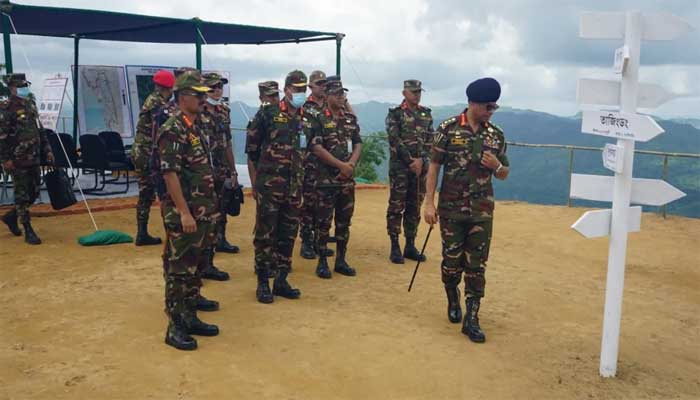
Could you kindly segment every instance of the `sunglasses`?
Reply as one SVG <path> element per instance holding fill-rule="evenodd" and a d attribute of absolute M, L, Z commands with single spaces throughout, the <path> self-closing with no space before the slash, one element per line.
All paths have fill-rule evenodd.
<path fill-rule="evenodd" d="M 217 90 L 215 89 L 221 89 L 223 88 L 223 84 L 217 84 L 212 86 L 211 85 L 211 89 Z"/>
<path fill-rule="evenodd" d="M 490 104 L 486 104 L 485 107 L 486 111 L 491 112 L 493 112 L 499 109 L 500 106 L 498 104 L 492 103 L 488 103 Z"/>

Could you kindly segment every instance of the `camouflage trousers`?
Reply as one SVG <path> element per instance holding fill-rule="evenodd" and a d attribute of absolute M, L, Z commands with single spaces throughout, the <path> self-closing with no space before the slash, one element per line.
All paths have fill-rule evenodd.
<path fill-rule="evenodd" d="M 302 198 L 300 192 L 293 196 L 287 196 L 286 194 L 257 191 L 257 197 L 255 234 L 253 243 L 255 251 L 255 269 L 266 271 L 287 271 L 291 270 L 293 248 L 298 231 Z"/>
<path fill-rule="evenodd" d="M 389 235 L 399 235 L 401 232 L 401 224 L 403 219 L 403 224 L 404 232 L 406 237 L 415 237 L 417 233 L 417 229 L 420 222 L 420 215 L 421 207 L 425 194 L 425 190 L 426 168 L 424 168 L 419 180 L 414 173 L 407 169 L 397 169 L 390 170 L 390 195 L 387 213 L 387 230 Z"/>
<path fill-rule="evenodd" d="M 143 222 L 147 223 L 149 219 L 150 211 L 152 205 L 155 200 L 156 194 L 155 186 L 148 171 L 137 171 L 138 175 L 138 180 L 139 194 L 136 208 L 137 222 Z"/>
<path fill-rule="evenodd" d="M 30 223 L 30 218 L 29 209 L 39 196 L 40 192 L 40 168 L 37 166 L 26 168 L 14 168 L 11 172 L 14 190 L 14 199 L 16 212 L 20 223 Z"/>
<path fill-rule="evenodd" d="M 316 209 L 318 198 L 317 191 L 315 186 L 317 177 L 316 168 L 306 168 L 305 171 L 303 180 L 302 193 L 303 201 L 300 216 L 300 222 L 302 233 L 305 230 L 314 230 L 316 223 Z"/>
<path fill-rule="evenodd" d="M 317 188 L 318 199 L 317 218 L 318 249 L 326 249 L 328 241 L 331 224 L 335 212 L 335 236 L 338 242 L 343 242 L 347 243 L 349 240 L 349 229 L 354 211 L 355 197 L 355 189 L 354 185 L 348 185 L 341 187 Z"/>
<path fill-rule="evenodd" d="M 205 263 L 201 262 L 206 249 L 209 248 L 214 239 L 215 224 L 211 221 L 197 221 L 197 230 L 193 233 L 184 233 L 180 224 L 165 224 L 167 238 L 165 242 L 163 258 L 163 266 L 165 274 L 165 298 L 166 310 L 172 322 L 174 316 L 180 316 L 184 321 L 189 322 L 194 314 L 197 298 L 202 285 L 201 276 L 202 268 Z"/>
<path fill-rule="evenodd" d="M 488 258 L 492 232 L 492 219 L 474 219 L 460 220 L 440 218 L 440 228 L 442 240 L 442 255 L 441 274 L 443 283 L 454 287 L 458 285 L 463 272 L 465 277 L 465 297 L 484 297 L 486 262 Z"/>

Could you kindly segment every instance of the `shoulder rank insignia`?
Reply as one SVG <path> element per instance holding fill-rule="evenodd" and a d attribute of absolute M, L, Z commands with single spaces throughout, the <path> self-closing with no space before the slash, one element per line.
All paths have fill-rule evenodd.
<path fill-rule="evenodd" d="M 440 124 L 440 128 L 442 129 L 446 129 L 448 126 L 457 121 L 457 119 L 456 117 L 452 117 L 444 121 Z"/>
<path fill-rule="evenodd" d="M 288 123 L 288 118 L 282 115 L 278 115 L 278 116 L 273 117 L 273 122 L 282 123 Z"/>

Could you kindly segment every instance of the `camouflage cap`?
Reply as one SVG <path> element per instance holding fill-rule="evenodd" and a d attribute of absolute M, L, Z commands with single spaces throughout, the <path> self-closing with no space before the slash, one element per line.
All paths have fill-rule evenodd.
<path fill-rule="evenodd" d="M 278 83 L 275 81 L 264 81 L 266 82 L 262 82 L 258 83 L 258 87 L 260 95 L 267 96 L 279 95 L 279 90 Z"/>
<path fill-rule="evenodd" d="M 303 87 L 307 87 L 307 77 L 302 71 L 298 70 L 294 70 L 287 75 L 285 81 L 285 86 Z"/>
<path fill-rule="evenodd" d="M 404 83 L 404 89 L 410 91 L 414 92 L 419 91 L 424 91 L 424 89 L 422 89 L 422 82 L 418 80 L 412 79 L 410 80 L 405 80 Z"/>
<path fill-rule="evenodd" d="M 190 67 L 177 67 L 179 68 L 175 68 L 173 72 L 175 77 L 177 78 L 179 76 L 183 73 L 189 71 L 198 71 L 197 69 Z"/>
<path fill-rule="evenodd" d="M 195 71 L 185 71 L 180 74 L 176 79 L 174 89 L 175 91 L 190 90 L 201 93 L 206 93 L 212 90 L 203 84 L 201 76 L 198 71 L 194 70 Z"/>
<path fill-rule="evenodd" d="M 27 87 L 32 83 L 28 81 L 27 82 L 25 73 L 14 73 L 8 74 L 3 76 L 3 81 L 6 85 L 16 87 Z"/>
<path fill-rule="evenodd" d="M 206 73 L 202 75 L 202 77 L 204 84 L 210 87 L 214 86 L 218 84 L 222 84 L 224 85 L 228 83 L 228 79 L 227 79 L 223 77 L 219 74 L 214 72 L 209 72 L 211 73 Z"/>
<path fill-rule="evenodd" d="M 348 89 L 343 87 L 342 81 L 339 76 L 332 76 L 327 78 L 326 86 L 325 89 L 325 93 L 330 95 L 339 94 L 343 93 L 348 91 Z"/>
<path fill-rule="evenodd" d="M 322 71 L 318 70 L 314 70 L 309 76 L 309 83 L 312 84 L 322 84 L 326 82 L 326 74 Z"/>

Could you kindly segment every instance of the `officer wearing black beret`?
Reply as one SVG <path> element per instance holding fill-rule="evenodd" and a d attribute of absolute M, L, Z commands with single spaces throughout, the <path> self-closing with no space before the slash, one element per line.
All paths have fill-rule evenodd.
<path fill-rule="evenodd" d="M 497 102 L 501 92 L 500 84 L 493 78 L 483 78 L 470 83 L 466 90 L 469 105 L 462 113 L 441 123 L 435 134 L 431 154 L 431 161 L 428 172 L 424 216 L 427 223 L 432 225 L 439 221 L 442 240 L 442 257 L 441 274 L 448 301 L 448 320 L 453 323 L 459 323 L 462 319 L 462 332 L 474 342 L 485 342 L 485 336 L 479 325 L 478 314 L 485 287 L 485 272 L 491 239 L 494 205 L 493 176 L 502 180 L 507 178 L 509 170 L 504 133 L 499 127 L 490 122 L 490 118 L 498 108 Z M 463 321 L 458 287 L 463 273 L 465 282 L 466 312 Z M 444 167 L 443 175 L 437 210 L 434 204 L 434 196 L 439 170 Z"/>

